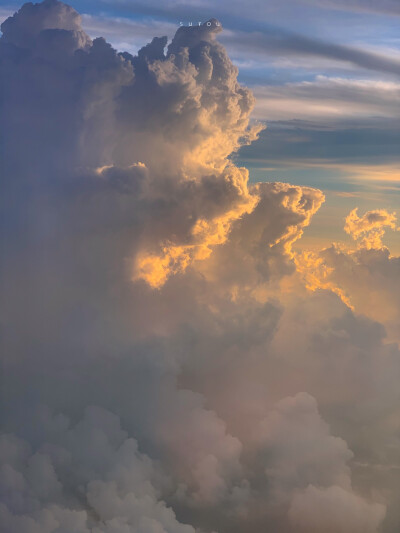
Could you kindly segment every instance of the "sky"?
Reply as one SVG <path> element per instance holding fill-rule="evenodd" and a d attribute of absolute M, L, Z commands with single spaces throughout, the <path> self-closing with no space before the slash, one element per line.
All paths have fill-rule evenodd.
<path fill-rule="evenodd" d="M 45 0 L 39 4 L 1 5 L 0 70 L 0 290 L 1 373 L 0 378 L 0 531 L 11 533 L 395 533 L 400 530 L 400 282 L 397 145 L 399 102 L 398 3 L 393 0 L 264 2 L 208 4 L 204 2 L 65 2 Z"/>

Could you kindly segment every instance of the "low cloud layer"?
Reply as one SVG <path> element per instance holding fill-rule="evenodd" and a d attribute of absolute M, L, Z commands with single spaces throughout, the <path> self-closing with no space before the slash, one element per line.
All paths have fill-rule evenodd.
<path fill-rule="evenodd" d="M 1 179 L 2 249 L 1 276 L 3 293 L 1 311 L 3 357 L 0 526 L 9 533 L 215 533 L 270 532 L 395 533 L 400 523 L 397 507 L 400 485 L 392 470 L 400 463 L 398 423 L 400 355 L 395 333 L 399 315 L 399 294 L 387 287 L 398 278 L 398 261 L 382 244 L 383 229 L 396 229 L 395 215 L 381 210 L 349 215 L 345 228 L 356 239 L 353 251 L 333 246 L 314 254 L 295 251 L 293 246 L 325 201 L 321 190 L 278 182 L 250 184 L 247 169 L 236 166 L 231 157 L 240 147 L 255 141 L 262 127 L 249 122 L 255 99 L 250 91 L 237 82 L 237 70 L 216 38 L 222 27 L 214 19 L 199 27 L 180 27 L 172 41 L 157 36 L 134 56 L 117 52 L 102 38 L 91 40 L 82 29 L 79 14 L 58 0 L 46 0 L 40 4 L 28 4 L 3 23 L 0 44 Z M 364 301 L 373 293 L 380 304 L 372 309 Z"/>

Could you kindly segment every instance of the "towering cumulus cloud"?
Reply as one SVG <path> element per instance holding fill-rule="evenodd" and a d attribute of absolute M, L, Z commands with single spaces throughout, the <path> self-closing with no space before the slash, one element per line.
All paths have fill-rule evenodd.
<path fill-rule="evenodd" d="M 28 3 L 2 24 L 0 41 L 1 185 L 1 259 L 2 433 L 0 439 L 0 530 L 9 533 L 372 533 L 396 533 L 399 527 L 399 400 L 400 356 L 395 334 L 400 310 L 398 291 L 389 291 L 387 279 L 398 278 L 399 263 L 381 243 L 385 228 L 396 229 L 395 215 L 378 210 L 359 216 L 355 210 L 347 218 L 346 229 L 360 244 L 353 252 L 334 245 L 318 253 L 301 253 L 293 246 L 325 199 L 320 190 L 281 183 L 248 183 L 248 171 L 235 165 L 230 157 L 239 147 L 255 140 L 262 126 L 249 123 L 254 101 L 251 92 L 237 83 L 237 71 L 216 37 L 221 28 L 216 19 L 197 27 L 179 28 L 171 43 L 157 36 L 134 56 L 116 52 L 102 37 L 92 41 L 82 29 L 79 14 L 58 0 L 45 0 L 39 4 Z M 361 292 L 366 284 L 373 285 L 382 313 L 367 308 Z"/>

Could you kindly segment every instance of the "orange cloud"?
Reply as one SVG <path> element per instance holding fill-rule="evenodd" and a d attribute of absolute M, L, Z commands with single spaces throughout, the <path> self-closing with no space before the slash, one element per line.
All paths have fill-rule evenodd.
<path fill-rule="evenodd" d="M 383 247 L 382 238 L 385 232 L 385 228 L 388 227 L 392 229 L 396 229 L 396 217 L 395 213 L 388 213 L 385 209 L 367 211 L 361 218 L 357 213 L 357 208 L 354 208 L 346 218 L 346 222 L 344 228 L 347 233 L 355 240 L 360 240 L 360 246 L 369 249 L 374 248 L 378 249 Z"/>
<path fill-rule="evenodd" d="M 208 210 L 196 217 L 192 213 L 188 218 L 182 219 L 182 225 L 187 225 L 187 231 L 182 238 L 170 238 L 164 241 L 161 246 L 157 245 L 151 249 L 145 247 L 135 256 L 134 265 L 133 280 L 143 280 L 153 288 L 160 288 L 172 274 L 184 272 L 194 261 L 206 259 L 212 253 L 213 247 L 223 244 L 226 240 L 233 223 L 245 214 L 251 212 L 259 201 L 258 195 L 249 191 L 247 185 L 249 172 L 245 169 L 227 165 L 226 168 L 213 184 L 206 179 L 194 185 L 193 193 L 205 199 L 211 194 L 225 195 L 221 198 L 215 197 L 215 209 L 210 211 L 210 206 L 206 206 Z M 203 207 L 196 205 L 196 198 L 191 198 L 193 213 L 194 213 Z M 183 182 L 182 186 L 186 188 L 187 182 Z M 179 182 L 176 186 L 179 189 Z"/>
<path fill-rule="evenodd" d="M 348 249 L 338 242 L 320 251 L 302 251 L 296 254 L 294 258 L 297 270 L 309 290 L 325 289 L 337 294 L 346 305 L 354 311 L 365 315 L 376 321 L 381 322 L 385 326 L 390 340 L 400 341 L 399 333 L 400 329 L 399 319 L 400 313 L 400 295 L 398 282 L 400 270 L 400 258 L 391 255 L 389 249 L 383 245 L 382 239 L 387 229 L 397 230 L 395 213 L 390 213 L 383 209 L 379 209 L 368 211 L 362 216 L 358 216 L 356 207 L 346 218 L 345 230 L 356 242 L 356 249 Z"/>

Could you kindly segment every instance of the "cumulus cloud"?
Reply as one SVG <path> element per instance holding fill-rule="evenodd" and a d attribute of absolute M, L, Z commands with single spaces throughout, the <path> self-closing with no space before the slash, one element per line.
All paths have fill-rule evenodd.
<path fill-rule="evenodd" d="M 321 489 L 310 485 L 303 493 L 299 493 L 294 499 L 289 512 L 290 519 L 297 531 L 310 533 L 323 531 L 327 533 L 341 533 L 354 532 L 373 533 L 377 531 L 384 516 L 384 507 L 379 504 L 367 505 L 363 500 L 339 487 L 334 486 L 327 489 Z"/>
<path fill-rule="evenodd" d="M 280 401 L 273 410 L 260 424 L 258 431 L 258 444 L 269 458 L 266 473 L 273 482 L 277 484 L 283 495 L 287 497 L 290 490 L 311 484 L 320 486 L 339 485 L 349 489 L 349 471 L 346 463 L 353 456 L 342 439 L 331 436 L 327 425 L 319 415 L 315 399 L 306 393 L 300 393 L 294 397 L 289 397 Z"/>
<path fill-rule="evenodd" d="M 157 36 L 135 55 L 117 52 L 102 38 L 91 40 L 82 30 L 78 13 L 56 0 L 46 0 L 40 4 L 28 4 L 3 23 L 0 44 L 0 102 L 3 133 L 1 146 L 2 292 L 1 316 L 4 383 L 3 434 L 0 445 L 2 466 L 0 523 L 7 532 L 202 533 L 320 530 L 330 515 L 337 531 L 374 531 L 396 522 L 395 505 L 400 488 L 391 478 L 376 479 L 374 467 L 398 464 L 399 347 L 385 342 L 385 322 L 363 310 L 351 311 L 333 279 L 312 292 L 293 246 L 325 200 L 322 191 L 283 183 L 249 183 L 248 171 L 235 165 L 230 155 L 256 138 L 261 127 L 248 124 L 255 98 L 237 82 L 237 70 L 216 38 L 220 28 L 215 19 L 200 27 L 179 28 L 172 41 Z M 346 221 L 352 234 L 363 239 L 395 224 L 394 215 L 378 211 L 359 217 L 356 212 Z M 356 254 L 385 254 L 384 249 L 362 246 Z M 386 254 L 385 268 L 396 276 L 397 262 Z M 328 273 L 340 271 L 327 263 Z M 344 510 L 336 519 L 334 506 Z M 366 465 L 360 475 L 355 464 Z"/>
<path fill-rule="evenodd" d="M 400 301 L 398 287 L 399 265 L 399 257 L 391 255 L 390 250 L 384 245 L 382 240 L 387 230 L 397 230 L 397 221 L 395 213 L 390 213 L 384 209 L 371 210 L 359 217 L 358 210 L 354 208 L 346 218 L 344 229 L 355 240 L 357 245 L 356 249 L 349 249 L 337 243 L 319 252 L 303 252 L 296 257 L 298 268 L 304 275 L 308 285 L 311 289 L 322 288 L 329 289 L 336 293 L 351 307 L 356 311 L 384 324 L 390 340 L 399 341 L 399 307 Z"/>
<path fill-rule="evenodd" d="M 279 498 L 290 501 L 288 514 L 289 520 L 296 531 L 327 531 L 338 532 L 365 531 L 376 532 L 385 515 L 385 506 L 380 504 L 370 504 L 352 492 L 349 471 L 346 463 L 352 456 L 344 440 L 330 436 L 329 429 L 318 413 L 315 399 L 307 394 L 301 393 L 294 397 L 285 398 L 278 403 L 275 408 L 260 425 L 259 434 L 259 442 L 268 458 L 268 466 L 266 473 L 278 493 Z"/>
<path fill-rule="evenodd" d="M 367 248 L 382 248 L 382 238 L 385 232 L 385 228 L 388 227 L 392 229 L 396 229 L 396 217 L 395 213 L 389 213 L 385 210 L 377 210 L 369 211 L 361 217 L 358 216 L 356 207 L 346 218 L 346 222 L 344 228 L 347 233 L 351 235 L 354 240 L 361 239 L 361 246 Z"/>
<path fill-rule="evenodd" d="M 224 49 L 214 38 L 220 27 L 216 21 L 192 29 L 181 27 L 165 52 L 166 38 L 156 38 L 134 58 L 128 54 L 118 54 L 101 38 L 90 41 L 80 28 L 80 18 L 73 9 L 52 1 L 34 5 L 28 4 L 2 24 L 4 54 L 20 51 L 25 57 L 23 69 L 16 61 L 6 62 L 4 69 L 4 91 L 16 96 L 3 110 L 3 123 L 8 132 L 7 151 L 3 154 L 6 170 L 18 175 L 19 165 L 30 165 L 32 179 L 47 180 L 50 171 L 60 176 L 51 183 L 54 188 L 66 173 L 70 179 L 86 171 L 90 180 L 91 167 L 104 167 L 100 174 L 106 178 L 115 170 L 142 163 L 150 172 L 141 201 L 161 214 L 159 227 L 154 223 L 140 245 L 133 267 L 133 276 L 146 279 L 154 286 L 162 285 L 170 273 L 183 270 L 192 260 L 207 256 L 212 245 L 223 242 L 232 221 L 251 209 L 257 200 L 247 189 L 248 171 L 235 167 L 226 159 L 231 152 L 256 137 L 261 126 L 248 127 L 249 117 L 254 101 L 250 91 L 240 86 L 236 80 L 237 74 Z M 14 116 L 28 116 L 31 126 L 24 131 L 16 125 Z M 90 186 L 93 195 L 98 187 L 93 179 Z M 29 89 L 36 85 L 43 99 Z M 22 146 L 24 151 L 23 163 L 19 158 Z M 49 142 L 54 148 L 49 155 L 47 148 Z M 211 198 L 207 206 L 201 197 Z M 159 208 L 160 203 L 171 208 Z"/>
<path fill-rule="evenodd" d="M 82 420 L 72 427 L 68 418 L 60 416 L 53 417 L 47 411 L 41 415 L 41 430 L 43 441 L 38 449 L 33 449 L 27 442 L 12 435 L 1 436 L 2 500 L 0 520 L 6 532 L 19 532 L 23 533 L 72 531 L 82 533 L 102 533 L 135 531 L 168 531 L 179 533 L 193 533 L 194 529 L 177 521 L 172 510 L 159 500 L 154 481 L 157 477 L 154 465 L 150 459 L 139 452 L 137 442 L 131 438 L 121 429 L 118 417 L 103 409 L 88 406 Z"/>

